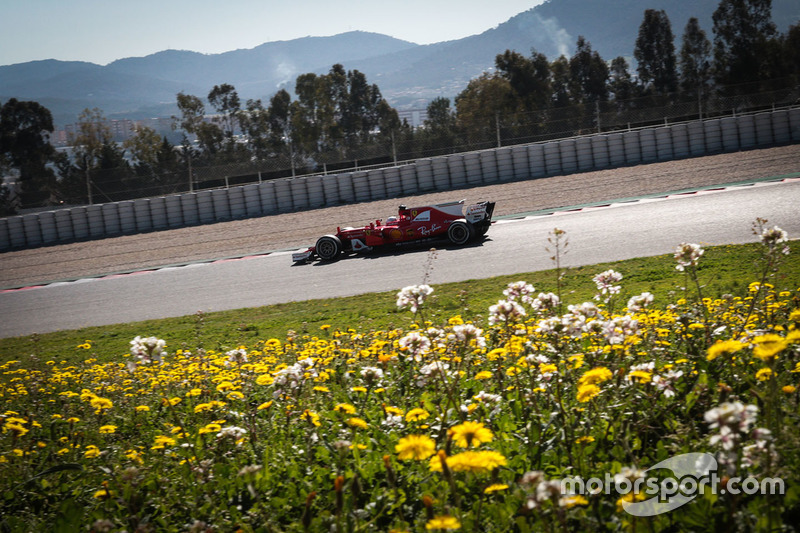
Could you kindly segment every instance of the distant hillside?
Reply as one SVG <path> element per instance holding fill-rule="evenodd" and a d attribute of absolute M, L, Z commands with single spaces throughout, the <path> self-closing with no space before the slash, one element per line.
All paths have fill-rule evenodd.
<path fill-rule="evenodd" d="M 242 99 L 257 98 L 268 99 L 281 86 L 292 92 L 296 75 L 308 72 L 325 73 L 336 63 L 364 72 L 369 82 L 376 83 L 393 106 L 400 107 L 421 107 L 436 96 L 453 97 L 466 87 L 469 80 L 493 68 L 495 56 L 510 48 L 528 56 L 533 48 L 553 60 L 562 55 L 572 55 L 578 36 L 583 35 L 603 58 L 609 61 L 618 56 L 631 57 L 644 12 L 647 8 L 664 9 L 669 16 L 678 48 L 685 24 L 692 15 L 698 18 L 709 39 L 713 38 L 711 16 L 720 0 L 550 0 L 478 35 L 424 46 L 369 32 L 351 32 L 329 37 L 311 37 L 263 44 L 254 48 L 209 55 L 188 51 L 169 50 L 143 57 L 122 59 L 103 67 L 90 63 L 47 60 L 0 67 L 0 102 L 12 97 L 39 101 L 51 110 L 58 125 L 74 122 L 82 109 L 98 107 L 109 117 L 144 118 L 176 114 L 175 95 L 180 91 L 204 97 L 214 85 L 229 83 L 235 86 Z M 796 0 L 773 0 L 773 20 L 781 32 L 800 21 L 800 2 Z"/>

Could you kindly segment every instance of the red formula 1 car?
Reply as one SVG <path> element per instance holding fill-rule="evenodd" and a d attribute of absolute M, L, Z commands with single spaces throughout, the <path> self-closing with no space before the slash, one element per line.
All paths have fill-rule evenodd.
<path fill-rule="evenodd" d="M 376 247 L 422 241 L 431 239 L 444 238 L 457 245 L 462 245 L 485 234 L 490 226 L 495 202 L 482 202 L 464 207 L 464 200 L 461 201 L 410 208 L 400 205 L 397 216 L 390 216 L 383 224 L 380 219 L 361 228 L 337 228 L 336 234 L 326 235 L 319 238 L 314 246 L 306 250 L 293 253 L 293 262 L 303 262 L 318 258 L 322 260 L 334 260 L 342 253 L 368 251 Z"/>

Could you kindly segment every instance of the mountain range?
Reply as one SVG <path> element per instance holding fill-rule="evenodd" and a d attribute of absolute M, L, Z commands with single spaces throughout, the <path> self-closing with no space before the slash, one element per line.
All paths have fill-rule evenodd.
<path fill-rule="evenodd" d="M 107 117 L 137 119 L 172 115 L 176 113 L 175 98 L 178 91 L 203 97 L 216 85 L 228 83 L 234 86 L 242 99 L 260 98 L 266 102 L 280 87 L 293 92 L 295 77 L 306 72 L 326 73 L 334 63 L 340 63 L 348 70 L 360 69 L 371 83 L 376 83 L 391 105 L 397 108 L 424 108 L 428 101 L 438 96 L 453 97 L 463 90 L 471 79 L 493 68 L 495 56 L 510 48 L 528 56 L 533 48 L 552 60 L 573 53 L 578 36 L 584 36 L 606 61 L 622 55 L 631 63 L 636 37 L 646 9 L 664 9 L 670 19 L 678 50 L 685 25 L 691 16 L 698 18 L 709 39 L 713 39 L 711 16 L 720 0 L 549 0 L 481 33 L 457 40 L 421 45 L 379 34 L 355 31 L 328 37 L 307 37 L 286 41 L 268 42 L 251 49 L 241 49 L 219 54 L 202 54 L 190 51 L 168 50 L 146 56 L 121 59 L 104 66 L 86 62 L 41 60 L 0 67 L 0 102 L 13 98 L 37 101 L 52 111 L 57 127 L 74 122 L 81 111 L 87 108 L 100 108 Z M 773 0 L 772 18 L 781 33 L 800 21 L 800 3 L 796 0 Z"/>

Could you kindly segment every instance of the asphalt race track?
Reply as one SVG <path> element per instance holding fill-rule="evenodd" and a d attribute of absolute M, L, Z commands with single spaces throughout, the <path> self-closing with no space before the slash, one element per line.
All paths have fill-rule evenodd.
<path fill-rule="evenodd" d="M 336 262 L 292 265 L 290 251 L 277 253 L 74 281 L 0 291 L 0 338 L 193 314 L 201 310 L 207 312 L 321 298 L 338 297 L 371 292 L 390 291 L 421 282 L 428 248 L 417 248 L 398 253 L 383 253 L 346 257 Z M 429 283 L 435 284 L 548 269 L 553 266 L 545 249 L 548 235 L 555 227 L 567 231 L 570 250 L 563 260 L 566 267 L 670 253 L 683 241 L 711 245 L 754 242 L 750 224 L 759 216 L 787 231 L 791 239 L 800 236 L 800 178 L 707 191 L 546 215 L 502 219 L 493 225 L 483 243 L 460 248 L 438 245 L 439 251 Z"/>

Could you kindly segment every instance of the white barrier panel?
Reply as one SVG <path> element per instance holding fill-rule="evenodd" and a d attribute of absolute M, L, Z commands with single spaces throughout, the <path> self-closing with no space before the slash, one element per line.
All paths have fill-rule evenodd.
<path fill-rule="evenodd" d="M 212 191 L 208 190 L 204 190 L 196 193 L 197 197 L 198 216 L 201 224 L 211 223 L 215 221 L 216 217 L 215 215 L 212 195 Z"/>
<path fill-rule="evenodd" d="M 416 166 L 417 180 L 419 188 L 419 192 L 427 192 L 435 190 L 434 175 L 431 159 L 423 159 L 416 162 Z"/>
<path fill-rule="evenodd" d="M 414 165 L 406 165 L 400 168 L 400 173 L 401 183 L 403 195 L 412 195 L 417 193 L 419 189 L 417 182 L 416 169 Z"/>
<path fill-rule="evenodd" d="M 200 224 L 200 218 L 198 204 L 198 198 L 197 193 L 191 192 L 179 196 L 182 217 L 186 226 L 196 225 Z"/>
<path fill-rule="evenodd" d="M 134 207 L 134 213 L 136 228 L 138 232 L 147 232 L 152 230 L 153 226 L 150 211 L 150 198 L 141 198 L 133 201 Z"/>
<path fill-rule="evenodd" d="M 772 113 L 759 113 L 755 115 L 755 127 L 756 141 L 759 146 L 767 146 L 771 145 L 775 142 L 773 134 Z"/>
<path fill-rule="evenodd" d="M 673 154 L 673 158 L 684 158 L 688 157 L 690 153 L 688 128 L 687 124 L 676 124 L 671 127 Z"/>
<path fill-rule="evenodd" d="M 480 155 L 475 152 L 472 152 L 464 154 L 464 166 L 465 166 L 467 185 L 474 186 L 480 185 L 483 183 L 483 179 L 481 166 Z"/>
<path fill-rule="evenodd" d="M 339 205 L 340 201 L 338 182 L 340 176 L 333 174 L 335 175 L 326 175 L 322 177 L 322 184 L 327 206 Z"/>
<path fill-rule="evenodd" d="M 656 161 L 658 157 L 657 146 L 655 135 L 655 131 L 652 129 L 644 129 L 639 131 L 639 141 L 641 149 L 641 157 L 643 162 L 649 162 Z"/>
<path fill-rule="evenodd" d="M 624 134 L 620 133 L 611 133 L 607 135 L 608 141 L 607 146 L 608 144 L 609 163 L 611 167 L 617 167 L 625 165 L 628 162 L 626 158 L 624 139 Z"/>
<path fill-rule="evenodd" d="M 246 217 L 247 213 L 243 187 L 238 186 L 227 189 L 228 200 L 230 208 L 230 214 L 232 219 L 241 219 Z"/>
<path fill-rule="evenodd" d="M 558 142 L 548 142 L 543 145 L 544 160 L 545 162 L 546 175 L 557 175 L 562 173 L 561 156 L 560 146 Z"/>
<path fill-rule="evenodd" d="M 672 127 L 667 126 L 658 128 L 655 131 L 655 135 L 657 154 L 657 159 L 662 161 L 666 160 L 670 160 L 674 158 L 674 154 L 672 132 Z"/>
<path fill-rule="evenodd" d="M 434 185 L 436 190 L 443 191 L 450 190 L 451 186 L 450 181 L 448 162 L 446 157 L 438 157 L 433 159 L 432 160 L 432 165 Z"/>
<path fill-rule="evenodd" d="M 544 151 L 544 144 L 532 144 L 528 146 L 528 154 L 529 176 L 532 178 L 539 178 L 547 175 L 547 170 Z"/>
<path fill-rule="evenodd" d="M 117 203 L 107 203 L 101 205 L 103 219 L 105 230 L 105 235 L 117 235 L 121 233 L 121 228 L 119 216 L 118 205 Z"/>
<path fill-rule="evenodd" d="M 789 111 L 789 123 L 791 134 L 791 141 L 800 141 L 800 108 L 794 108 Z"/>
<path fill-rule="evenodd" d="M 731 117 L 720 119 L 720 123 L 722 142 L 722 147 L 724 151 L 735 151 L 739 149 L 740 145 L 738 127 L 738 119 Z"/>
<path fill-rule="evenodd" d="M 262 214 L 261 210 L 260 191 L 258 184 L 251 184 L 242 186 L 245 203 L 246 217 L 256 217 Z"/>
<path fill-rule="evenodd" d="M 30 246 L 37 246 L 43 243 L 41 228 L 38 214 L 22 215 L 25 240 L 25 245 Z"/>
<path fill-rule="evenodd" d="M 61 209 L 54 212 L 57 235 L 57 242 L 66 242 L 73 241 L 75 238 L 72 217 L 69 209 Z"/>
<path fill-rule="evenodd" d="M 299 210 L 306 209 L 310 206 L 307 185 L 307 178 L 294 178 L 290 180 L 290 188 L 292 196 L 292 202 L 293 210 Z"/>
<path fill-rule="evenodd" d="M 466 169 L 464 161 L 464 156 L 461 154 L 454 154 L 448 157 L 448 163 L 451 185 L 454 188 L 464 188 L 467 184 L 467 180 Z"/>
<path fill-rule="evenodd" d="M 720 127 L 720 119 L 712 119 L 704 122 L 705 148 L 706 148 L 705 153 L 713 153 L 722 151 L 723 147 L 722 138 L 722 133 Z"/>
<path fill-rule="evenodd" d="M 262 214 L 267 215 L 271 215 L 277 213 L 278 210 L 277 205 L 277 200 L 275 190 L 275 185 L 274 181 L 266 181 L 259 184 L 259 192 L 262 209 Z"/>
<path fill-rule="evenodd" d="M 291 185 L 290 184 L 291 179 L 278 179 L 273 182 L 275 187 L 275 194 L 277 205 L 277 212 L 282 213 L 291 212 L 293 209 Z"/>
<path fill-rule="evenodd" d="M 581 137 L 576 140 L 576 147 L 577 167 L 579 171 L 587 171 L 592 169 L 595 167 L 592 148 L 592 137 Z"/>
<path fill-rule="evenodd" d="M 89 228 L 87 215 L 87 211 L 85 207 L 74 207 L 69 210 L 73 228 L 74 238 L 78 240 L 87 239 L 89 238 Z"/>
<path fill-rule="evenodd" d="M 600 169 L 608 168 L 610 164 L 608 140 L 608 135 L 597 135 L 591 138 L 593 159 L 593 168 Z"/>
<path fill-rule="evenodd" d="M 389 167 L 384 170 L 384 179 L 387 198 L 399 198 L 402 194 L 402 184 L 400 174 L 400 167 Z"/>
<path fill-rule="evenodd" d="M 154 197 L 150 199 L 150 207 L 151 217 L 154 229 L 164 229 L 168 228 L 168 221 L 165 197 Z M 213 207 L 210 209 L 211 213 L 211 217 L 210 221 L 214 221 Z"/>
<path fill-rule="evenodd" d="M 8 217 L 7 221 L 10 246 L 16 248 L 22 248 L 29 245 L 26 238 L 23 220 L 23 217 L 19 216 Z"/>
<path fill-rule="evenodd" d="M 376 169 L 367 173 L 367 184 L 368 184 L 370 200 L 380 200 L 386 198 L 386 186 L 384 176 L 384 169 Z"/>
<path fill-rule="evenodd" d="M 495 150 L 486 150 L 478 153 L 480 164 L 480 172 L 481 176 L 478 183 L 483 184 L 489 184 L 496 183 L 498 179 L 497 154 Z"/>
<path fill-rule="evenodd" d="M 640 133 L 637 129 L 633 131 L 628 131 L 623 133 L 623 139 L 625 155 L 625 160 L 627 164 L 637 164 L 642 162 L 642 151 L 640 141 Z"/>
<path fill-rule="evenodd" d="M 371 200 L 370 194 L 370 190 L 366 171 L 357 171 L 352 174 L 353 191 L 354 190 L 356 202 L 365 202 Z"/>
<path fill-rule="evenodd" d="M 227 189 L 215 189 L 211 191 L 214 215 L 216 221 L 227 221 L 231 219 L 230 203 Z"/>
<path fill-rule="evenodd" d="M 341 203 L 345 204 L 354 203 L 355 201 L 355 194 L 352 179 L 352 173 L 346 173 L 339 175 L 339 192 Z"/>
<path fill-rule="evenodd" d="M 127 200 L 129 201 L 124 201 L 118 202 L 118 208 L 120 224 L 120 231 L 124 234 L 129 234 L 136 233 L 137 229 L 136 228 L 134 206 L 133 201 Z"/>
<path fill-rule="evenodd" d="M 511 147 L 511 154 L 513 169 L 513 180 L 523 180 L 530 177 L 530 165 L 528 159 L 529 146 L 525 145 L 519 145 Z"/>
<path fill-rule="evenodd" d="M 100 205 L 91 205 L 87 207 L 87 214 L 89 226 L 89 233 L 91 238 L 94 238 L 106 236 L 105 227 L 103 219 L 102 209 Z"/>
<path fill-rule="evenodd" d="M 182 207 L 181 195 L 170 195 L 165 197 L 165 206 L 167 214 L 167 218 L 168 226 L 173 228 L 182 227 L 188 225 L 184 220 L 183 205 Z"/>
<path fill-rule="evenodd" d="M 561 140 L 558 144 L 560 151 L 561 165 L 563 174 L 570 174 L 576 172 L 578 169 L 577 160 L 576 141 L 572 139 Z"/>
<path fill-rule="evenodd" d="M 738 125 L 740 148 L 750 148 L 755 147 L 757 143 L 756 139 L 755 118 L 753 115 L 745 115 L 738 118 Z"/>
<path fill-rule="evenodd" d="M 701 121 L 696 121 L 688 123 L 689 150 L 691 156 L 698 156 L 706 153 L 705 123 Z"/>
<path fill-rule="evenodd" d="M 0 250 L 7 250 L 11 248 L 11 242 L 9 233 L 8 228 L 8 218 L 0 218 Z"/>

